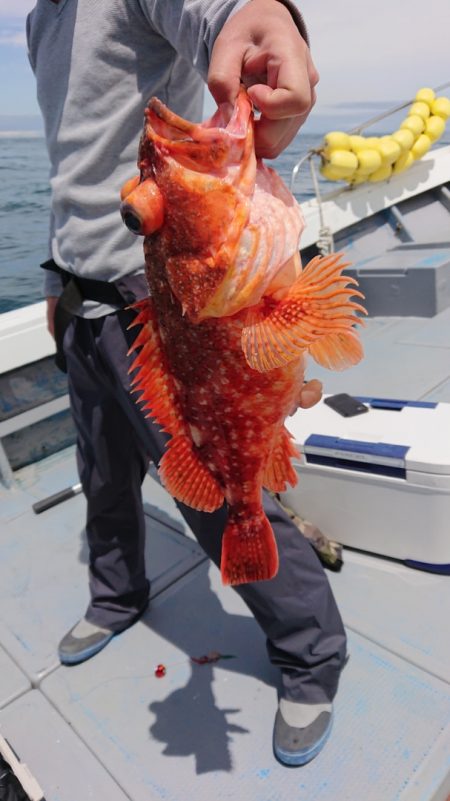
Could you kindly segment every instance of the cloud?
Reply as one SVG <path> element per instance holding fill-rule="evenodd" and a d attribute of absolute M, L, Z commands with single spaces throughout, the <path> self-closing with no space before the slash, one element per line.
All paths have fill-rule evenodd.
<path fill-rule="evenodd" d="M 0 0 L 0 18 L 12 18 L 23 19 L 36 4 L 35 0 L 12 0 Z"/>
<path fill-rule="evenodd" d="M 26 36 L 24 30 L 0 30 L 0 44 L 5 45 L 24 47 L 26 46 Z"/>
<path fill-rule="evenodd" d="M 364 100 L 371 102 L 384 101 L 389 105 L 408 99 L 422 86 L 437 86 L 447 78 L 445 72 L 445 56 L 448 51 L 448 26 L 441 21 L 448 18 L 448 0 L 433 0 L 427 11 L 422 0 L 381 0 L 376 4 L 365 3 L 360 0 L 344 0 L 326 4 L 311 0 L 301 0 L 299 4 L 309 29 L 313 57 L 321 77 L 318 88 L 319 104 Z"/>
<path fill-rule="evenodd" d="M 329 108 L 332 109 L 358 109 L 362 108 L 365 109 L 384 110 L 386 105 L 385 101 L 347 101 L 345 102 L 341 102 L 328 104 Z M 392 105 L 400 105 L 400 101 L 398 100 L 394 102 L 390 101 Z"/>
<path fill-rule="evenodd" d="M 23 19 L 16 16 L 5 19 L 0 15 L 0 44 L 3 45 L 23 48 L 26 46 L 25 23 Z"/>

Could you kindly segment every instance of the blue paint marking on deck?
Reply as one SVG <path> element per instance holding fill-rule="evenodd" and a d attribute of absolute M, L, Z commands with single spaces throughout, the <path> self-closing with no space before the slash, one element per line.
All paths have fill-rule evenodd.
<path fill-rule="evenodd" d="M 436 253 L 434 253 L 416 262 L 416 266 L 421 267 L 433 266 L 438 265 L 447 261 L 449 257 L 449 251 L 445 251 L 443 252 L 439 251 Z"/>
<path fill-rule="evenodd" d="M 351 268 L 347 268 L 347 272 L 351 270 L 353 272 L 358 272 L 360 268 L 361 267 L 373 261 L 373 257 L 371 256 L 369 257 L 358 260 L 358 262 Z"/>
<path fill-rule="evenodd" d="M 403 636 L 399 636 L 399 641 L 404 643 L 406 645 L 418 650 L 425 655 L 429 657 L 432 653 L 432 650 L 428 647 L 423 646 L 417 641 L 407 637 Z"/>
<path fill-rule="evenodd" d="M 119 740 L 118 738 L 111 734 L 108 728 L 107 721 L 96 715 L 90 707 L 83 703 L 78 703 L 78 707 L 82 710 L 86 717 L 92 721 L 97 730 L 113 744 L 128 763 L 132 762 L 133 758 L 133 754 L 130 753 Z"/>
<path fill-rule="evenodd" d="M 108 724 L 107 719 L 100 719 L 91 708 L 81 702 L 78 706 L 83 711 L 87 718 L 91 720 L 101 734 L 109 740 L 124 758 L 128 764 L 136 766 L 142 769 L 142 765 L 139 760 L 139 755 L 135 753 L 130 752 L 117 737 L 112 734 L 108 728 Z M 166 799 L 169 795 L 165 787 L 156 782 L 144 769 L 144 773 L 141 777 L 145 785 L 149 787 L 162 799 Z"/>
<path fill-rule="evenodd" d="M 11 633 L 12 633 L 14 637 L 22 646 L 27 652 L 31 653 L 32 649 L 29 643 L 26 642 L 23 638 L 19 636 L 16 632 L 12 631 Z"/>
<path fill-rule="evenodd" d="M 266 768 L 268 769 L 263 769 L 259 770 L 257 774 L 259 778 L 264 779 L 268 778 L 270 776 L 271 770 L 270 768 Z"/>

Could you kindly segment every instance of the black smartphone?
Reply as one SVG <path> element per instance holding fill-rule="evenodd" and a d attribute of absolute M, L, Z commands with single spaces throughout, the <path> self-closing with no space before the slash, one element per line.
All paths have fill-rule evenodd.
<path fill-rule="evenodd" d="M 325 398 L 324 403 L 341 415 L 345 417 L 352 417 L 367 412 L 370 408 L 357 399 L 345 393 L 341 393 Z"/>

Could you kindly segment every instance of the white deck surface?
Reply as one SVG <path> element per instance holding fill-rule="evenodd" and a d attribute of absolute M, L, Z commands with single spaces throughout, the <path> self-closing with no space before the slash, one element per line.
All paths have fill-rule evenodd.
<path fill-rule="evenodd" d="M 450 308 L 432 318 L 409 317 L 405 318 L 373 318 L 366 321 L 362 334 L 364 349 L 364 359 L 356 366 L 342 372 L 330 372 L 310 361 L 309 374 L 322 380 L 328 393 L 346 392 L 350 394 L 411 400 L 450 401 Z"/>
<path fill-rule="evenodd" d="M 272 755 L 271 735 L 277 700 L 278 672 L 268 663 L 262 634 L 235 592 L 221 586 L 217 570 L 208 564 L 166 493 L 148 476 L 144 484 L 148 530 L 148 573 L 152 581 L 152 602 L 144 618 L 90 661 L 70 669 L 59 665 L 55 651 L 60 638 L 83 612 L 87 601 L 86 550 L 83 532 L 84 500 L 80 495 L 36 517 L 31 503 L 77 482 L 74 453 L 73 448 L 19 472 L 14 490 L 0 490 L 0 729 L 45 790 L 47 801 L 154 801 L 209 801 L 213 798 L 237 801 L 448 801 L 450 794 L 450 577 L 426 574 L 383 559 L 345 551 L 343 569 L 339 574 L 327 573 L 347 627 L 350 656 L 335 703 L 335 723 L 330 741 L 315 761 L 300 769 L 282 768 Z M 446 312 L 431 320 L 371 319 L 364 334 L 367 356 L 363 365 L 340 375 L 324 372 L 311 363 L 309 373 L 326 379 L 326 391 L 414 399 L 450 400 L 450 338 L 446 337 L 450 315 Z M 188 659 L 212 650 L 236 656 L 212 666 L 196 666 Z M 156 680 L 152 669 L 160 661 L 168 667 L 166 678 Z"/>

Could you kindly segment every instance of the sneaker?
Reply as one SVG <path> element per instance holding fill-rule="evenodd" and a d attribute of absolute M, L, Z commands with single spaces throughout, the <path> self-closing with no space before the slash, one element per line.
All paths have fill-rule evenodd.
<path fill-rule="evenodd" d="M 290 725 L 293 716 L 286 714 L 290 707 L 305 706 L 287 702 L 281 699 L 275 720 L 273 739 L 273 747 L 275 756 L 282 764 L 290 766 L 300 766 L 308 763 L 317 756 L 325 744 L 331 732 L 333 717 L 331 704 L 317 705 L 317 715 L 305 726 Z M 285 720 L 287 716 L 289 723 Z M 311 707 L 310 712 L 314 712 Z M 324 705 L 327 709 L 323 710 Z"/>
<path fill-rule="evenodd" d="M 61 641 L 58 647 L 58 654 L 61 664 L 68 665 L 72 665 L 80 663 L 92 657 L 105 647 L 115 635 L 117 633 L 105 628 L 101 627 L 91 623 L 83 618 L 69 631 Z"/>

